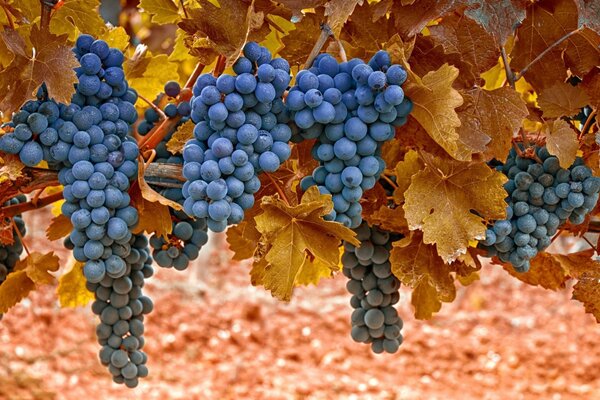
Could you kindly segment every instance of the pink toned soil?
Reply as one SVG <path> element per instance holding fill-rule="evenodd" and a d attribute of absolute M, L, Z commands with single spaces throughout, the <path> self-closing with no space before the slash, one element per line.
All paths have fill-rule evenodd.
<path fill-rule="evenodd" d="M 224 263 L 220 265 L 191 265 L 190 270 L 205 269 L 204 278 L 199 284 L 191 271 L 158 270 L 145 289 L 155 302 L 155 310 L 146 320 L 146 350 L 149 356 L 150 375 L 134 390 L 113 384 L 107 371 L 97 360 L 98 347 L 94 333 L 96 318 L 88 308 L 59 309 L 53 287 L 42 288 L 8 313 L 0 323 L 0 399 L 391 399 L 600 399 L 600 328 L 580 304 L 570 299 L 571 289 L 554 292 L 521 284 L 498 267 L 486 266 L 481 273 L 482 279 L 467 288 L 459 288 L 457 299 L 452 305 L 445 304 L 439 314 L 430 321 L 416 321 L 412 315 L 409 292 L 403 288 L 399 311 L 405 322 L 405 341 L 396 355 L 374 355 L 367 346 L 354 343 L 349 337 L 349 308 L 344 276 L 324 281 L 318 287 L 298 288 L 290 305 L 279 303 L 262 289 L 249 286 L 248 267 L 245 263 Z M 44 251 L 42 236 L 40 232 L 27 240 L 31 248 Z M 64 257 L 68 256 L 56 242 L 54 247 Z"/>

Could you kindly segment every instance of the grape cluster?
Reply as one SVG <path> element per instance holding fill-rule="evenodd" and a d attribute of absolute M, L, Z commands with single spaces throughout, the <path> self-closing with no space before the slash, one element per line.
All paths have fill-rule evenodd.
<path fill-rule="evenodd" d="M 364 191 L 372 189 L 386 165 L 380 155 L 381 145 L 395 136 L 395 127 L 403 125 L 412 108 L 412 102 L 405 96 L 401 86 L 407 78 L 407 72 L 399 65 L 392 65 L 387 51 L 379 51 L 367 64 L 358 58 L 340 64 L 329 54 L 320 54 L 310 69 L 300 71 L 296 77 L 296 85 L 292 87 L 286 99 L 286 109 L 295 126 L 293 141 L 305 139 L 317 139 L 311 154 L 321 164 L 313 172 L 312 176 L 305 177 L 301 182 L 302 190 L 317 184 L 320 191 L 332 195 L 334 210 L 326 217 L 352 228 L 358 227 L 362 221 L 362 208 L 359 201 Z"/>
<path fill-rule="evenodd" d="M 187 180 L 183 187 L 184 209 L 188 215 L 198 218 L 206 218 L 209 229 L 216 232 L 224 231 L 228 225 L 242 222 L 244 211 L 254 205 L 254 194 L 261 188 L 258 175 L 261 171 L 274 172 L 292 154 L 288 143 L 292 133 L 286 122 L 282 97 L 290 82 L 289 65 L 286 60 L 279 58 L 272 59 L 268 50 L 250 41 L 244 47 L 243 54 L 233 66 L 235 76 L 224 74 L 216 78 L 209 74 L 200 76 L 193 88 L 191 119 L 195 122 L 194 138 L 187 143 L 183 151 L 184 162 L 183 175 Z"/>
<path fill-rule="evenodd" d="M 545 146 L 534 148 L 538 160 L 519 156 L 512 148 L 505 163 L 496 168 L 510 178 L 505 185 L 507 195 L 507 219 L 495 221 L 486 232 L 485 240 L 480 242 L 481 247 L 487 250 L 490 257 L 497 256 L 502 262 L 510 262 L 518 272 L 528 272 L 530 265 L 530 260 L 550 245 L 552 236 L 557 232 L 558 228 L 568 220 L 575 225 L 581 224 L 587 215 L 595 206 L 599 198 L 600 178 L 593 177 L 590 168 L 586 166 L 581 158 L 577 158 L 573 165 L 568 169 L 561 168 L 557 157 L 550 154 Z"/>
<path fill-rule="evenodd" d="M 354 341 L 362 343 L 370 343 L 374 353 L 395 353 L 404 339 L 401 334 L 403 323 L 393 305 L 399 301 L 399 292 L 400 282 L 392 273 L 389 259 L 392 242 L 400 238 L 395 235 L 375 227 L 370 227 L 365 221 L 355 230 L 357 238 L 362 243 L 357 247 L 349 243 L 344 243 L 344 252 L 342 259 L 344 275 L 349 278 L 346 288 L 352 295 L 350 303 L 354 310 L 351 317 L 352 328 L 351 335 Z"/>
<path fill-rule="evenodd" d="M 14 243 L 10 245 L 0 245 L 0 284 L 5 281 L 8 274 L 12 272 L 15 265 L 20 258 L 23 251 L 23 245 L 20 239 L 22 237 L 26 234 L 26 228 L 25 223 L 21 216 L 22 215 L 15 215 L 14 221 L 19 231 L 20 236 L 15 232 L 13 236 L 14 240 Z M 4 207 L 18 204 L 26 201 L 26 197 L 23 195 L 19 195 L 2 204 Z"/>
<path fill-rule="evenodd" d="M 87 281 L 87 288 L 95 294 L 95 300 L 92 305 L 92 310 L 100 319 L 100 323 L 97 327 L 96 332 L 99 343 L 102 347 L 99 353 L 101 363 L 106 366 L 113 377 L 114 382 L 122 383 L 131 388 L 136 387 L 138 383 L 138 378 L 148 376 L 148 370 L 146 366 L 147 356 L 142 350 L 145 342 L 143 335 L 144 331 L 144 315 L 152 312 L 153 306 L 151 299 L 143 295 L 142 290 L 145 280 L 153 275 L 152 259 L 149 253 L 148 241 L 144 235 L 132 235 L 127 244 L 130 250 L 125 260 L 126 267 L 122 274 L 112 276 L 108 273 L 98 282 Z"/>

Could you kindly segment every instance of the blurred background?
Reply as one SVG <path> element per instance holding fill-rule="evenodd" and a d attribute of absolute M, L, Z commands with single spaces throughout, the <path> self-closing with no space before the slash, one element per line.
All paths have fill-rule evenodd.
<path fill-rule="evenodd" d="M 352 342 L 349 335 L 351 309 L 342 274 L 315 287 L 297 289 L 290 304 L 280 303 L 262 289 L 251 286 L 249 276 L 250 264 L 233 262 L 224 240 L 217 240 L 184 272 L 157 268 L 145 291 L 154 300 L 155 310 L 146 318 L 146 350 L 149 356 L 150 375 L 133 390 L 114 384 L 97 357 L 98 347 L 95 336 L 96 317 L 88 308 L 59 309 L 54 287 L 45 286 L 11 310 L 0 323 L 0 399 L 259 399 L 596 399 L 600 398 L 600 328 L 579 303 L 571 301 L 571 287 L 555 292 L 529 286 L 516 280 L 498 266 L 486 265 L 480 273 L 481 279 L 467 288 L 459 287 L 456 302 L 447 305 L 430 321 L 415 321 L 408 290 L 402 290 L 398 310 L 404 321 L 404 343 L 396 355 L 374 355 L 368 346 Z M 110 24 L 123 26 L 136 43 L 145 43 L 153 53 L 170 53 L 175 42 L 175 25 L 152 26 L 137 10 L 138 0 L 102 0 L 101 14 Z M 60 242 L 47 242 L 44 231 L 51 211 L 41 210 L 24 215 L 29 230 L 25 242 L 30 250 L 49 251 L 48 245 L 65 261 L 70 255 Z M 560 240 L 548 251 L 571 252 L 586 248 L 585 242 Z"/>

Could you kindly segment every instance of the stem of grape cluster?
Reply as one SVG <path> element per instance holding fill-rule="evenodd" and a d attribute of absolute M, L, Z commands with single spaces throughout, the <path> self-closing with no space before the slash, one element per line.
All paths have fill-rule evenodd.
<path fill-rule="evenodd" d="M 23 239 L 23 237 L 19 229 L 16 224 L 15 220 L 13 218 L 11 221 L 13 228 L 20 240 L 24 249 L 28 256 L 30 256 L 30 253 L 28 248 L 26 244 Z"/>
<path fill-rule="evenodd" d="M 6 7 L 3 7 L 4 12 L 6 15 L 9 25 L 12 30 L 15 30 L 15 27 L 14 22 L 12 18 L 12 16 L 9 12 Z"/>
<path fill-rule="evenodd" d="M 285 193 L 282 189 L 277 183 L 271 175 L 271 174 L 265 172 L 265 174 L 271 181 L 272 182 L 281 198 L 289 208 L 291 205 Z"/>
<path fill-rule="evenodd" d="M 303 69 L 307 69 L 310 68 L 315 59 L 327 41 L 330 36 L 333 36 L 333 33 L 331 29 L 328 24 L 325 23 L 321 25 L 321 33 L 309 55 L 304 65 Z"/>
<path fill-rule="evenodd" d="M 40 27 L 45 30 L 49 29 L 50 18 L 51 20 L 52 7 L 48 6 L 45 2 L 40 0 L 41 8 L 41 16 Z"/>
<path fill-rule="evenodd" d="M 579 136 L 579 140 L 581 140 L 587 133 L 593 124 L 593 121 L 597 114 L 597 110 L 593 110 L 588 117 L 583 127 Z"/>
<path fill-rule="evenodd" d="M 167 119 L 167 117 L 164 113 L 158 106 L 148 99 L 143 96 L 139 94 L 138 93 L 138 98 L 145 102 L 146 103 L 154 110 L 158 113 L 161 121 Z"/>

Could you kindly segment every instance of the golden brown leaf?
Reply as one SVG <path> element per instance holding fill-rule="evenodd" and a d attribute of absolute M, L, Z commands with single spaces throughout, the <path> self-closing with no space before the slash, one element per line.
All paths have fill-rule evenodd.
<path fill-rule="evenodd" d="M 124 70 L 130 86 L 135 87 L 137 92 L 145 98 L 153 98 L 162 91 L 166 81 L 173 80 L 177 81 L 179 78 L 177 71 L 177 64 L 169 61 L 167 55 L 161 54 L 154 56 L 149 52 L 145 52 L 135 59 L 128 59 L 124 65 Z"/>
<path fill-rule="evenodd" d="M 511 53 L 511 66 L 519 72 L 552 44 L 568 33 L 577 29 L 577 8 L 573 0 L 553 0 L 543 2 L 538 2 L 527 8 L 527 16 L 518 29 L 516 35 L 517 39 Z M 544 55 L 543 60 L 535 63 L 525 72 L 525 77 L 537 90 L 542 91 L 557 82 L 562 82 L 567 78 L 567 73 L 562 56 L 563 52 L 571 40 L 567 39 Z"/>
<path fill-rule="evenodd" d="M 32 25 L 30 39 L 35 51 L 22 47 L 16 52 L 13 60 L 7 68 L 0 73 L 0 85 L 3 89 L 3 98 L 0 102 L 0 111 L 7 113 L 18 109 L 37 89 L 44 81 L 51 97 L 60 102 L 69 103 L 74 90 L 74 85 L 78 80 L 73 69 L 79 65 L 73 53 L 70 45 L 68 45 L 66 35 L 56 36 L 48 32 L 40 31 L 37 25 Z M 25 44 L 24 40 L 21 44 Z"/>
<path fill-rule="evenodd" d="M 371 189 L 365 192 L 362 198 L 360 199 L 360 203 L 362 207 L 362 213 L 363 219 L 367 220 L 370 216 L 388 203 L 386 191 L 381 184 L 382 183 L 377 182 L 375 186 Z"/>
<path fill-rule="evenodd" d="M 485 137 L 490 140 L 484 148 L 487 159 L 497 158 L 504 161 L 510 149 L 512 137 L 517 133 L 522 124 L 523 120 L 528 114 L 527 108 L 519 93 L 509 87 L 502 87 L 491 91 L 476 88 L 462 93 L 465 102 L 457 111 L 462 123 L 460 130 L 461 139 L 472 137 L 483 143 Z"/>
<path fill-rule="evenodd" d="M 325 4 L 325 16 L 328 17 L 327 21 L 335 37 L 339 37 L 340 31 L 348 19 L 353 14 L 356 4 L 362 4 L 364 0 L 331 0 Z"/>
<path fill-rule="evenodd" d="M 458 71 L 455 67 L 444 64 L 439 70 L 428 73 L 421 79 L 413 75 L 413 79 L 406 85 L 406 94 L 413 102 L 414 108 L 411 114 L 435 141 L 453 157 L 459 160 L 471 160 L 471 151 L 459 145 L 459 135 L 456 130 L 461 124 L 455 109 L 463 104 L 463 100 L 459 92 L 452 88 L 452 84 L 458 75 Z"/>
<path fill-rule="evenodd" d="M 438 254 L 447 262 L 456 260 L 459 255 L 465 253 L 470 241 L 484 239 L 486 226 L 484 218 L 499 219 L 504 217 L 506 205 L 505 201 L 506 193 L 503 187 L 507 177 L 492 169 L 483 162 L 461 162 L 436 158 L 424 153 L 423 158 L 426 166 L 423 170 L 413 175 L 411 184 L 405 194 L 404 209 L 410 230 L 422 229 L 424 237 L 424 242 L 428 244 L 436 244 Z"/>
<path fill-rule="evenodd" d="M 461 59 L 473 66 L 473 71 L 477 77 L 483 72 L 493 67 L 496 63 L 500 54 L 499 46 L 496 43 L 490 32 L 485 30 L 473 20 L 465 18 L 456 14 L 451 15 L 443 18 L 439 24 L 429 27 L 433 40 L 444 48 L 444 53 L 455 53 L 460 54 Z"/>
<path fill-rule="evenodd" d="M 98 11 L 100 0 L 66 0 L 61 6 L 56 9 L 50 21 L 50 31 L 56 34 L 69 34 L 74 36 L 76 30 L 95 36 L 97 36 L 105 30 L 105 23 Z"/>
<path fill-rule="evenodd" d="M 408 225 L 405 216 L 404 210 L 400 207 L 391 208 L 387 206 L 382 206 L 376 211 L 363 217 L 371 225 L 375 225 L 387 231 L 406 234 L 409 232 Z"/>
<path fill-rule="evenodd" d="M 257 30 L 263 26 L 265 16 L 263 12 L 254 12 L 254 2 L 247 2 L 236 0 L 219 0 L 219 7 L 207 0 L 197 0 L 201 7 L 187 10 L 189 17 L 182 20 L 178 25 L 182 29 L 187 32 L 186 43 L 194 55 L 198 57 L 202 63 L 209 65 L 216 55 L 222 55 L 226 57 L 227 65 L 231 65 L 238 57 L 251 32 Z M 260 42 L 269 32 L 268 28 L 262 38 L 253 36 L 253 40 Z"/>
<path fill-rule="evenodd" d="M 24 270 L 29 278 L 36 284 L 52 284 L 55 280 L 54 276 L 48 273 L 57 271 L 59 267 L 59 257 L 52 252 L 44 254 L 37 252 L 32 252 L 25 258 L 17 262 L 15 266 L 15 271 Z"/>
<path fill-rule="evenodd" d="M 571 37 L 563 56 L 565 64 L 575 76 L 583 76 L 596 66 L 600 65 L 600 35 L 592 30 L 586 27 L 582 31 Z"/>
<path fill-rule="evenodd" d="M 295 29 L 291 30 L 287 35 L 282 38 L 284 48 L 279 52 L 281 57 L 285 58 L 291 66 L 304 64 L 308 55 L 317 39 L 320 35 L 320 26 L 324 19 L 323 8 L 318 8 L 315 13 L 307 13 L 299 23 L 294 24 Z"/>
<path fill-rule="evenodd" d="M 94 300 L 94 294 L 87 289 L 86 284 L 86 279 L 83 273 L 83 263 L 72 260 L 72 266 L 70 270 L 62 275 L 59 279 L 59 283 L 56 290 L 61 308 L 72 307 L 79 307 L 86 306 L 89 302 Z"/>
<path fill-rule="evenodd" d="M 539 106 L 543 111 L 543 118 L 556 118 L 564 116 L 572 116 L 578 113 L 580 109 L 589 104 L 589 98 L 583 89 L 579 86 L 574 86 L 568 83 L 559 82 L 540 92 L 538 100 Z"/>
<path fill-rule="evenodd" d="M 497 0 L 493 1 L 479 0 L 472 0 L 468 2 L 470 6 L 465 12 L 465 15 L 478 23 L 495 38 L 497 44 L 504 45 L 508 37 L 513 33 L 514 29 L 525 17 L 526 0 Z"/>
<path fill-rule="evenodd" d="M 227 240 L 230 250 L 234 252 L 233 259 L 236 260 L 241 260 L 253 258 L 256 249 L 260 241 L 261 235 L 256 228 L 256 223 L 254 218 L 248 218 L 237 225 L 229 228 L 226 233 Z"/>
<path fill-rule="evenodd" d="M 429 22 L 442 16 L 452 10 L 456 5 L 455 0 L 421 0 L 408 4 L 405 2 L 394 1 L 391 7 L 391 17 L 395 20 L 395 25 L 398 31 L 403 38 L 409 38 L 420 32 Z"/>
<path fill-rule="evenodd" d="M 257 229 L 262 234 L 261 243 L 267 248 L 262 252 L 264 256 L 256 260 L 251 272 L 252 281 L 253 285 L 262 285 L 280 300 L 289 301 L 299 276 L 307 258 L 314 259 L 320 259 L 318 265 L 337 270 L 339 262 L 339 254 L 338 249 L 342 239 L 358 245 L 353 231 L 336 222 L 325 221 L 322 217 L 331 211 L 332 207 L 331 197 L 327 195 L 320 195 L 316 186 L 308 189 L 298 206 L 290 206 L 280 199 L 278 195 L 263 198 L 261 204 L 263 213 L 255 217 Z M 322 276 L 322 273 L 311 273 L 311 276 Z M 311 266 L 317 265 L 312 261 Z"/>
<path fill-rule="evenodd" d="M 22 177 L 25 166 L 20 160 L 19 155 L 2 154 L 2 156 L 0 159 L 1 166 L 0 167 L 0 184 L 7 182 L 12 182 Z"/>
<path fill-rule="evenodd" d="M 137 225 L 133 228 L 132 232 L 136 234 L 141 233 L 145 231 L 149 233 L 155 233 L 156 235 L 165 237 L 172 232 L 172 222 L 169 207 L 158 202 L 152 202 L 143 197 L 139 185 L 139 181 L 132 185 L 130 193 L 132 204 L 138 211 L 139 221 Z"/>
<path fill-rule="evenodd" d="M 0 314 L 6 313 L 9 309 L 18 303 L 23 299 L 35 288 L 35 284 L 27 275 L 26 271 L 20 270 L 22 271 L 15 271 L 9 274 L 8 275 L 5 281 L 0 284 Z"/>
<path fill-rule="evenodd" d="M 596 68 L 589 73 L 589 74 L 585 76 L 581 85 L 583 89 L 586 93 L 590 99 L 590 105 L 598 110 L 600 107 L 600 68 Z"/>
<path fill-rule="evenodd" d="M 582 302 L 587 313 L 591 313 L 595 318 L 597 322 L 600 322 L 600 285 L 598 284 L 600 281 L 600 275 L 599 268 L 600 264 L 598 261 L 594 261 L 594 268 L 582 274 L 573 288 L 573 299 Z"/>
<path fill-rule="evenodd" d="M 393 243 L 390 259 L 393 274 L 405 285 L 413 289 L 412 302 L 415 309 L 415 317 L 419 319 L 430 319 L 441 307 L 441 302 L 452 302 L 456 295 L 454 280 L 450 274 L 452 270 L 451 266 L 445 263 L 436 253 L 434 246 L 423 244 L 421 233 L 417 233 Z"/>
<path fill-rule="evenodd" d="M 176 132 L 172 136 L 170 140 L 168 141 L 166 146 L 168 151 L 173 154 L 181 154 L 183 151 L 183 149 L 188 140 L 192 139 L 194 136 L 193 132 L 195 125 L 192 120 L 188 120 L 188 121 L 178 127 Z"/>
<path fill-rule="evenodd" d="M 46 231 L 46 238 L 51 241 L 54 241 L 65 237 L 70 234 L 73 228 L 70 218 L 67 217 L 62 214 L 53 217 Z"/>
<path fill-rule="evenodd" d="M 561 167 L 567 169 L 572 165 L 576 158 L 579 147 L 579 143 L 577 134 L 571 127 L 569 123 L 561 119 L 547 121 L 544 126 L 544 130 L 546 138 L 546 143 L 549 153 L 558 157 Z"/>
<path fill-rule="evenodd" d="M 393 193 L 394 201 L 398 206 L 404 203 L 406 190 L 410 187 L 411 183 L 412 177 L 423 169 L 423 165 L 420 159 L 417 151 L 411 150 L 405 154 L 403 161 L 398 162 L 395 168 L 396 183 L 397 187 Z"/>

